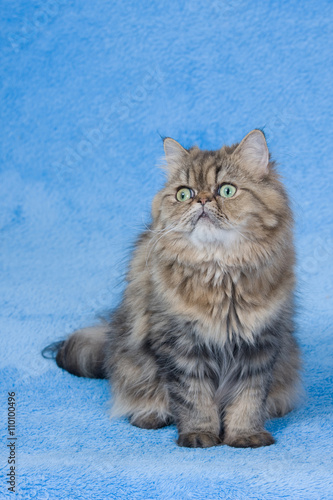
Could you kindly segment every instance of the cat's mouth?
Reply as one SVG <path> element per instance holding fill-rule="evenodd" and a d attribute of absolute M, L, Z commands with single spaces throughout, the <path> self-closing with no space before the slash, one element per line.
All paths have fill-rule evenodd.
<path fill-rule="evenodd" d="M 226 227 L 221 216 L 219 218 L 214 212 L 210 212 L 210 210 L 206 209 L 203 208 L 199 213 L 195 214 L 194 218 L 192 223 L 194 227 L 204 226 L 219 229 L 229 229 L 229 227 Z"/>
<path fill-rule="evenodd" d="M 210 219 L 209 215 L 205 212 L 202 212 L 199 216 L 198 220 L 204 218 Z"/>
<path fill-rule="evenodd" d="M 195 221 L 195 225 L 196 224 L 200 221 L 205 223 L 209 223 L 214 224 L 214 221 L 212 217 L 207 211 L 203 210 L 202 211 L 197 217 Z"/>

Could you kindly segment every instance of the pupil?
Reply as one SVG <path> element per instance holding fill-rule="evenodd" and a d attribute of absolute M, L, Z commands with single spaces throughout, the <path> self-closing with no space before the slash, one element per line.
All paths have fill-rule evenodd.
<path fill-rule="evenodd" d="M 226 195 L 229 195 L 230 193 L 230 188 L 228 187 L 224 189 L 226 190 L 225 191 Z"/>

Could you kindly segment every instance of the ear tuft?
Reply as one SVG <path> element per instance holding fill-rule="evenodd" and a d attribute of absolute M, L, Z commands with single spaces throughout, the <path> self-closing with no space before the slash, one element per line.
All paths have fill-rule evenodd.
<path fill-rule="evenodd" d="M 265 137 L 262 131 L 256 129 L 247 134 L 233 153 L 242 163 L 244 167 L 248 167 L 251 172 L 256 173 L 262 178 L 269 173 L 268 164 L 269 166 L 269 153 Z"/>
<path fill-rule="evenodd" d="M 188 151 L 181 146 L 177 141 L 168 137 L 163 140 L 164 148 L 167 165 L 172 168 L 179 166 L 183 158 L 188 155 Z"/>

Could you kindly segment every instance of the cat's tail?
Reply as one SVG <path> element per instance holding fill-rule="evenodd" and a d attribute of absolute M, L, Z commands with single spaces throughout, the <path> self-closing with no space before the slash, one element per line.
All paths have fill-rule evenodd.
<path fill-rule="evenodd" d="M 43 349 L 42 353 L 43 357 L 50 359 L 55 359 L 58 366 L 77 376 L 92 378 L 107 378 L 106 371 L 104 367 L 107 341 L 107 333 L 110 327 L 106 324 L 102 324 L 95 326 L 86 328 L 76 331 L 70 335 L 68 339 L 51 344 Z"/>

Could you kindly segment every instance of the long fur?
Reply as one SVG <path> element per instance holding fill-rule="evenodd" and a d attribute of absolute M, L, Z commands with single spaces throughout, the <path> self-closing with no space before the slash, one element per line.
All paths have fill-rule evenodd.
<path fill-rule="evenodd" d="M 299 351 L 293 333 L 294 254 L 292 232 L 292 217 L 286 193 L 279 179 L 273 162 L 256 164 L 257 146 L 264 148 L 260 137 L 256 136 L 257 143 L 236 145 L 212 152 L 196 148 L 186 151 L 173 141 L 166 149 L 168 178 L 164 187 L 153 200 L 152 225 L 139 237 L 130 265 L 124 297 L 109 323 L 75 332 L 63 344 L 58 344 L 56 360 L 59 366 L 78 376 L 110 378 L 114 398 L 114 415 L 128 415 L 132 424 L 145 428 L 156 428 L 175 421 L 179 432 L 178 445 L 193 447 L 205 447 L 223 443 L 238 447 L 271 445 L 275 439 L 264 429 L 265 419 L 283 415 L 292 409 L 296 401 L 300 366 Z M 238 187 L 236 197 L 228 199 L 221 197 L 218 190 L 223 183 L 230 183 Z M 183 203 L 174 196 L 181 185 L 192 188 L 193 198 Z M 202 210 L 208 212 L 208 217 L 199 219 Z"/>

